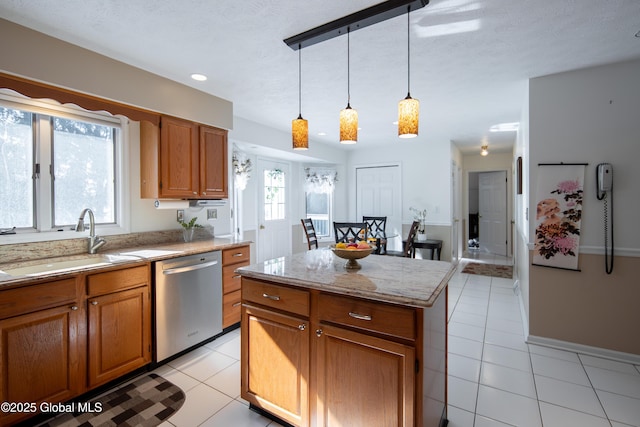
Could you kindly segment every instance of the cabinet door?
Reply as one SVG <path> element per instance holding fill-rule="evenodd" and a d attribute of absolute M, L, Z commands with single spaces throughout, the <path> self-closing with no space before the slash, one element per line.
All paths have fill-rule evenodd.
<path fill-rule="evenodd" d="M 138 288 L 90 298 L 88 302 L 89 323 L 88 327 L 89 353 L 89 371 L 88 382 L 90 387 L 98 386 L 138 368 L 150 362 L 151 358 L 150 338 L 151 330 L 151 321 L 149 299 L 149 286 L 143 286 Z"/>
<path fill-rule="evenodd" d="M 412 347 L 336 327 L 323 325 L 316 333 L 317 357 L 317 387 L 316 414 L 318 418 L 318 426 L 365 426 L 369 427 L 414 426 L 415 351 Z"/>
<path fill-rule="evenodd" d="M 21 316 L 0 320 L 0 402 L 26 403 L 57 402 L 66 401 L 83 392 L 84 370 L 85 365 L 82 320 L 85 312 L 76 305 L 69 305 L 39 311 Z M 16 420 L 34 414 L 30 413 L 14 414 L 3 412 L 0 415 L 0 425 L 9 424 Z"/>
<path fill-rule="evenodd" d="M 168 117 L 163 117 L 161 124 L 160 149 L 161 177 L 159 193 L 161 197 L 172 197 L 197 198 L 199 185 L 199 162 L 198 125 L 193 123 Z"/>
<path fill-rule="evenodd" d="M 242 306 L 242 324 L 241 397 L 251 403 L 296 426 L 309 426 L 308 380 L 309 376 L 309 326 L 306 320 L 253 307 Z"/>
<path fill-rule="evenodd" d="M 227 169 L 227 131 L 220 129 L 203 126 L 200 127 L 200 198 L 224 198 L 228 197 Z"/>

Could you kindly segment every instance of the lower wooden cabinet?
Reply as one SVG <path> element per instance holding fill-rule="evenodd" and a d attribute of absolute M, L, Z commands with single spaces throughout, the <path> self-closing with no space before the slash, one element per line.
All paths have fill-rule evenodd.
<path fill-rule="evenodd" d="M 151 359 L 149 286 L 144 286 L 133 289 L 114 293 L 88 299 L 88 347 L 89 351 L 88 370 L 88 386 L 92 388 L 108 382 L 149 363 Z"/>
<path fill-rule="evenodd" d="M 115 379 L 151 362 L 150 266 L 146 265 L 117 269 L 89 275 L 78 274 L 67 278 L 20 287 L 0 290 L 0 402 L 33 403 L 34 411 L 0 412 L 0 426 L 12 425 L 38 413 L 42 402 L 55 403 L 68 401 L 91 389 Z"/>
<path fill-rule="evenodd" d="M 382 302 L 272 281 L 254 279 L 242 276 L 242 307 L 241 396 L 256 407 L 268 412 L 295 426 L 334 427 L 354 426 L 381 427 L 439 427 L 446 419 L 446 357 L 447 341 L 446 318 L 446 288 L 429 308 Z"/>
<path fill-rule="evenodd" d="M 317 343 L 316 380 L 316 426 L 414 426 L 415 351 L 412 347 L 341 328 L 323 324 L 316 332 Z"/>
<path fill-rule="evenodd" d="M 255 307 L 244 307 L 242 325 L 242 366 L 247 369 L 242 369 L 242 398 L 292 424 L 301 426 L 309 423 L 308 387 L 309 369 L 309 333 L 308 320 Z"/>
<path fill-rule="evenodd" d="M 67 400 L 81 393 L 84 389 L 83 381 L 84 377 L 82 369 L 86 350 L 79 332 L 84 321 L 77 305 L 69 305 L 39 311 L 3 320 L 0 320 L 0 360 L 2 387 L 0 391 L 0 402 L 31 403 L 38 407 L 43 402 L 59 402 Z M 0 425 L 9 425 L 14 422 L 28 417 L 32 412 L 19 412 L 1 411 L 0 416 Z"/>

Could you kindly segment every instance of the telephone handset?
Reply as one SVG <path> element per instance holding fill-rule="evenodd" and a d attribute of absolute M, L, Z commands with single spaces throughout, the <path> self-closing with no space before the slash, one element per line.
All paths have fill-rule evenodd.
<path fill-rule="evenodd" d="M 613 226 L 613 169 L 611 164 L 605 163 L 597 164 L 596 173 L 596 195 L 598 200 L 604 200 L 604 216 L 605 248 L 605 272 L 610 275 L 613 270 L 614 245 Z M 611 257 L 609 260 L 609 238 L 611 242 Z"/>
<path fill-rule="evenodd" d="M 598 197 L 600 201 L 602 199 L 601 194 L 612 190 L 613 184 L 613 174 L 612 165 L 607 163 L 602 163 L 597 166 L 597 185 Z"/>

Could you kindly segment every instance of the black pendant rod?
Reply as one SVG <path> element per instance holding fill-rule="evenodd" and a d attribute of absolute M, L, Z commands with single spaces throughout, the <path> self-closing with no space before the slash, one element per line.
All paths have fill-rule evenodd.
<path fill-rule="evenodd" d="M 306 31 L 283 40 L 291 49 L 295 50 L 304 48 L 330 39 L 344 34 L 349 29 L 353 31 L 378 23 L 403 14 L 409 7 L 409 10 L 417 10 L 429 4 L 429 0 L 390 0 L 378 4 Z"/>
<path fill-rule="evenodd" d="M 301 53 L 302 49 L 299 49 L 299 116 L 300 120 L 302 118 L 301 113 Z"/>
<path fill-rule="evenodd" d="M 408 93 L 407 95 L 409 98 L 410 94 L 410 15 L 409 17 L 411 8 L 412 7 L 408 6 L 407 15 L 407 40 L 408 62 L 408 67 L 407 72 L 408 76 L 407 80 L 408 84 Z"/>

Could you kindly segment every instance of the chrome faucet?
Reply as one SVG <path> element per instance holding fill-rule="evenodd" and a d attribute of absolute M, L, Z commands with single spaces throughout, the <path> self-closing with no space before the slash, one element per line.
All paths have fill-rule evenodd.
<path fill-rule="evenodd" d="M 97 250 L 101 247 L 106 244 L 106 240 L 100 237 L 95 235 L 95 222 L 94 215 L 91 209 L 85 208 L 81 213 L 78 222 L 76 226 L 76 232 L 81 232 L 85 231 L 84 219 L 87 211 L 89 215 L 90 225 L 90 231 L 88 253 L 91 254 L 96 254 Z"/>

